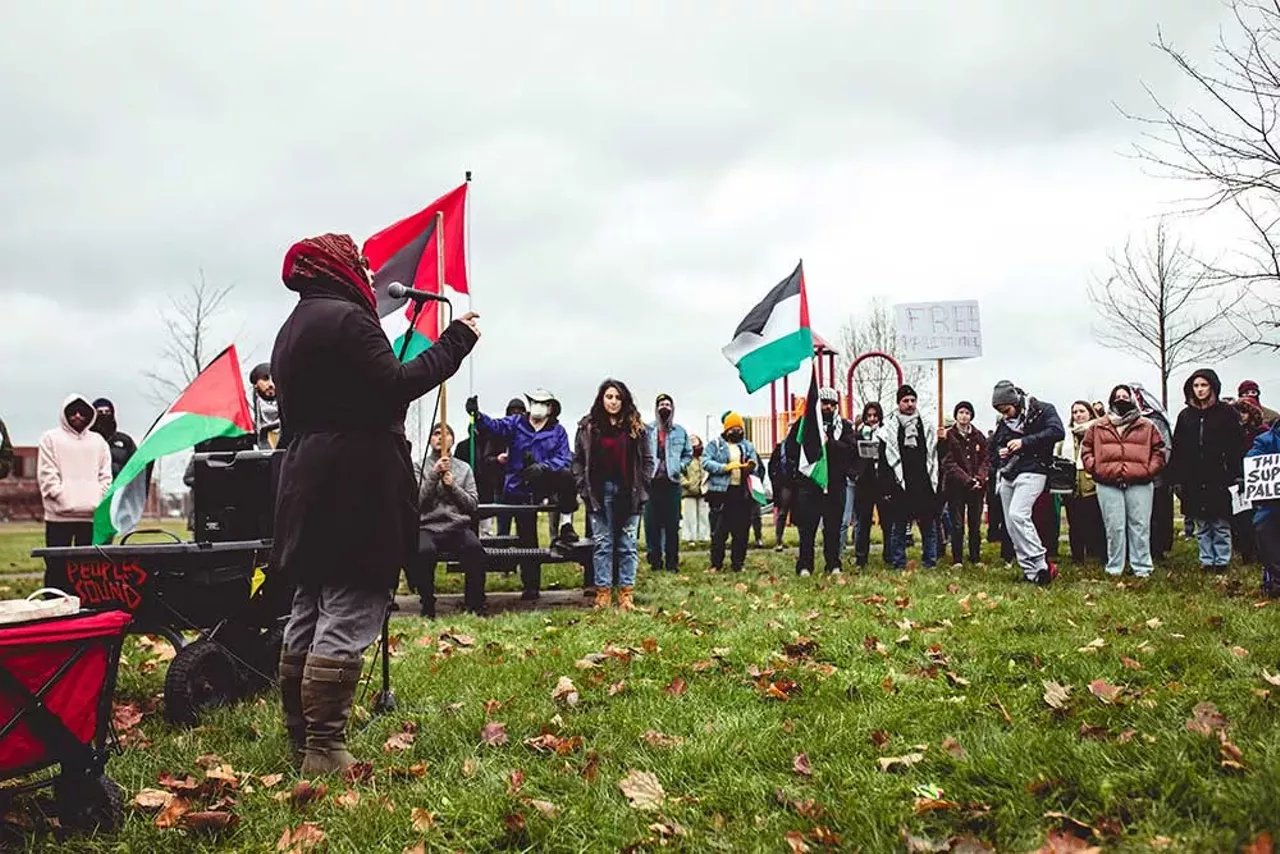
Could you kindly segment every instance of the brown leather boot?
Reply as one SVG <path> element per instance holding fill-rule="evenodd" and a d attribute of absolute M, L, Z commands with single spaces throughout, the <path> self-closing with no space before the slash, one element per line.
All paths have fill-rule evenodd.
<path fill-rule="evenodd" d="M 612 590 L 610 587 L 598 587 L 595 594 L 594 607 L 597 610 L 606 609 L 611 606 Z"/>
<path fill-rule="evenodd" d="M 629 586 L 619 587 L 618 604 L 620 611 L 635 611 L 636 607 L 634 603 L 633 594 L 633 587 Z"/>
<path fill-rule="evenodd" d="M 301 688 L 302 706 L 306 724 L 306 747 L 301 769 L 302 775 L 307 777 L 344 771 L 356 762 L 345 745 L 345 732 L 356 690 L 361 674 L 362 663 L 360 659 L 338 659 L 309 655 L 306 660 Z"/>
<path fill-rule="evenodd" d="M 281 693 L 283 712 L 283 723 L 289 739 L 291 764 L 296 768 L 300 767 L 305 752 L 306 738 L 306 725 L 302 707 L 301 688 L 307 655 L 282 652 L 279 662 L 279 682 Z"/>

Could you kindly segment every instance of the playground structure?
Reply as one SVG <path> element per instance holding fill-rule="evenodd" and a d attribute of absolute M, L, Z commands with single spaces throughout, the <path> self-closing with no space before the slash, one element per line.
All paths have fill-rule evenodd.
<path fill-rule="evenodd" d="M 752 416 L 747 419 L 747 433 L 763 456 L 768 456 L 792 426 L 798 406 L 804 401 L 804 395 L 792 395 L 789 376 L 770 383 L 770 414 L 766 416 Z M 854 399 L 854 373 L 861 364 L 870 359 L 884 359 L 894 367 L 899 385 L 903 382 L 904 373 L 900 364 L 893 356 L 882 351 L 868 351 L 853 358 L 846 372 L 840 409 L 843 416 L 852 420 L 857 410 Z M 813 359 L 819 386 L 834 386 L 838 388 L 836 357 L 841 354 L 815 331 L 813 335 L 814 353 Z M 770 441 L 767 448 L 761 446 L 766 438 Z"/>

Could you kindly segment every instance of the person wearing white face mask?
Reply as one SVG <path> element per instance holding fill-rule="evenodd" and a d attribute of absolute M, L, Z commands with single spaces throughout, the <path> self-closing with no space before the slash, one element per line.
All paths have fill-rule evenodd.
<path fill-rule="evenodd" d="M 529 405 L 527 414 L 519 413 L 499 419 L 481 413 L 476 396 L 468 398 L 465 405 L 466 412 L 475 418 L 476 429 L 480 435 L 493 435 L 510 443 L 507 456 L 501 501 L 505 504 L 536 504 L 545 500 L 551 502 L 559 513 L 572 516 L 578 506 L 576 487 L 571 470 L 573 455 L 566 430 L 559 422 L 561 405 L 552 393 L 544 389 L 538 389 L 526 395 Z M 570 521 L 562 525 L 551 547 L 563 550 L 572 547 L 579 539 Z M 516 517 L 517 532 L 523 540 L 536 540 L 536 517 L 523 513 Z M 524 592 L 524 598 L 536 598 L 538 591 L 529 585 Z"/>

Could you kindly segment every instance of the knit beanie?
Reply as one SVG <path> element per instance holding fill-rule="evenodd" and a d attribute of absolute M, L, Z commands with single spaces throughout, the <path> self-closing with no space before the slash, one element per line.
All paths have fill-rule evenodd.
<path fill-rule="evenodd" d="M 1021 398 L 1017 388 L 1011 381 L 1005 380 L 1001 380 L 994 386 L 992 398 L 992 405 L 994 409 L 1004 405 L 1015 406 L 1019 406 Z"/>
<path fill-rule="evenodd" d="M 967 410 L 972 418 L 976 414 L 972 403 L 962 400 L 956 404 L 953 410 L 953 418 L 958 416 L 959 410 Z"/>
<path fill-rule="evenodd" d="M 740 429 L 745 431 L 745 423 L 743 418 L 740 414 L 730 411 L 725 414 L 722 422 L 724 431 L 727 432 L 733 429 Z"/>
<path fill-rule="evenodd" d="M 897 402 L 901 402 L 905 397 L 909 396 L 918 398 L 916 392 L 910 384 L 904 383 L 899 388 L 897 392 L 896 399 Z"/>

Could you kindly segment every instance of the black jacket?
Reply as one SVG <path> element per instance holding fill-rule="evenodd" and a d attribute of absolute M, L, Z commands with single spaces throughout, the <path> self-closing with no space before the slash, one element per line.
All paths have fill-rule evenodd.
<path fill-rule="evenodd" d="M 1187 404 L 1177 418 L 1173 435 L 1173 449 L 1166 472 L 1168 482 L 1180 491 L 1184 513 L 1192 518 L 1205 519 L 1227 519 L 1231 517 L 1230 486 L 1243 477 L 1242 430 L 1236 410 L 1217 399 L 1221 386 L 1216 373 L 1206 368 L 1193 372 L 1184 385 L 1184 394 Z M 1196 377 L 1203 377 L 1209 381 L 1214 393 L 1214 405 L 1203 409 L 1194 406 L 1191 385 Z"/>
<path fill-rule="evenodd" d="M 826 424 L 822 425 L 827 456 L 828 494 L 845 490 L 851 476 L 855 474 L 856 448 L 854 442 L 854 427 L 850 421 L 837 415 L 841 426 L 841 436 L 835 440 L 827 439 Z M 786 446 L 787 462 L 794 473 L 795 462 L 790 456 L 799 456 L 798 431 L 801 422 L 797 421 L 792 426 L 784 443 Z M 814 488 L 813 482 L 806 478 L 796 475 L 792 485 L 804 488 Z"/>
<path fill-rule="evenodd" d="M 403 428 L 408 403 L 426 394 L 455 373 L 478 339 L 469 327 L 456 320 L 433 346 L 405 364 L 399 362 L 373 310 L 340 287 L 309 285 L 277 335 L 270 362 L 276 386 L 282 424 L 280 446 L 286 449 L 281 467 L 274 519 L 274 556 L 277 569 L 290 581 L 343 584 L 371 589 L 391 588 L 417 543 L 418 514 L 415 469 Z"/>
<path fill-rule="evenodd" d="M 1060 417 L 1052 404 L 1026 396 L 1026 414 L 1023 433 L 1019 434 L 1006 425 L 1002 418 L 998 423 L 994 435 L 988 446 L 991 476 L 994 481 L 997 474 L 1010 480 L 1023 473 L 1048 474 L 1053 455 L 1055 445 L 1065 437 L 1065 431 Z M 1022 447 L 1007 471 L 1000 473 L 1004 462 L 999 457 L 999 449 L 1015 438 L 1022 439 Z"/>

